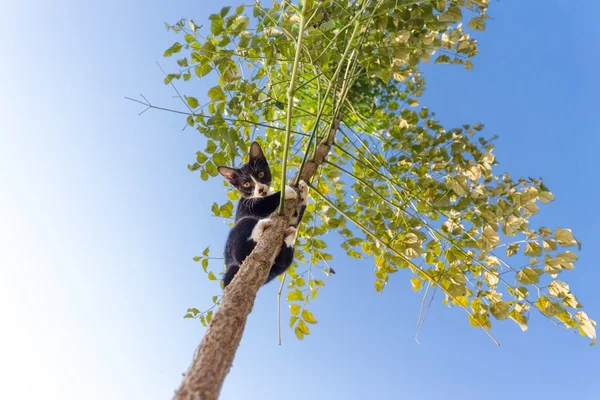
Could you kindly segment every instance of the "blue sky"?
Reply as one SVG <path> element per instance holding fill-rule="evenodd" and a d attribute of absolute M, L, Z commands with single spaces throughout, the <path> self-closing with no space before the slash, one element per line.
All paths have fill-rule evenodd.
<path fill-rule="evenodd" d="M 185 168 L 204 143 L 198 132 L 181 129 L 185 122 L 181 117 L 150 111 L 138 118 L 139 106 L 123 99 L 142 93 L 155 104 L 176 105 L 171 89 L 163 85 L 156 61 L 168 67 L 161 54 L 177 37 L 165 31 L 163 22 L 191 16 L 199 24 L 227 2 L 83 2 L 60 0 L 56 2 L 12 2 L 3 5 L 0 116 L 0 308 L 3 316 L 0 332 L 0 399 L 163 399 L 171 397 L 204 331 L 198 322 L 181 319 L 187 307 L 207 308 L 218 289 L 191 259 L 209 245 L 220 252 L 228 227 L 210 215 L 210 204 L 225 198 L 220 178 L 204 182 Z M 589 348 L 586 340 L 559 329 L 534 312 L 529 331 L 523 334 L 513 322 L 495 323 L 494 333 L 502 345 L 499 349 L 479 330 L 469 327 L 463 311 L 436 304 L 430 312 L 418 345 L 414 340 L 420 297 L 411 291 L 407 275 L 397 274 L 381 295 L 374 292 L 370 262 L 335 258 L 336 272 L 311 309 L 320 322 L 302 343 L 283 327 L 283 347 L 276 346 L 276 283 L 261 290 L 221 399 L 394 399 L 399 397 L 429 399 L 528 399 L 597 398 L 598 348 Z M 473 72 L 447 66 L 428 66 L 428 91 L 421 103 L 431 107 L 445 126 L 483 121 L 489 134 L 500 134 L 496 154 L 502 168 L 516 175 L 542 176 L 558 200 L 543 209 L 537 221 L 550 226 L 571 227 L 583 246 L 577 269 L 566 278 L 592 317 L 600 318 L 599 271 L 595 250 L 600 247 L 598 211 L 597 118 L 600 113 L 596 19 L 600 5 L 590 1 L 579 2 L 530 0 L 525 4 L 506 1 L 492 3 L 487 32 L 479 36 L 480 50 Z M 201 98 L 210 81 L 179 87 Z"/>

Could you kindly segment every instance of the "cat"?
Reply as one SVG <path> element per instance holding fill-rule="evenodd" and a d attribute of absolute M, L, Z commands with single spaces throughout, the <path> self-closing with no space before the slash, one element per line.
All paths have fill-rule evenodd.
<path fill-rule="evenodd" d="M 249 162 L 237 168 L 219 166 L 218 171 L 224 177 L 236 188 L 242 197 L 238 204 L 234 220 L 235 224 L 228 236 L 224 252 L 226 271 L 223 278 L 224 288 L 228 285 L 238 271 L 245 258 L 249 255 L 264 232 L 272 223 L 268 217 L 278 208 L 282 192 L 274 192 L 270 187 L 272 176 L 265 156 L 261 147 L 257 142 L 253 142 L 249 151 Z M 294 249 L 293 245 L 296 237 L 297 229 L 306 208 L 308 197 L 308 187 L 304 181 L 300 181 L 298 186 L 300 194 L 299 204 L 290 221 L 290 226 L 286 229 L 281 249 L 274 261 L 267 278 L 265 284 L 269 282 L 286 271 L 293 261 Z M 294 199 L 298 196 L 293 188 L 286 186 L 284 193 L 285 199 Z"/>

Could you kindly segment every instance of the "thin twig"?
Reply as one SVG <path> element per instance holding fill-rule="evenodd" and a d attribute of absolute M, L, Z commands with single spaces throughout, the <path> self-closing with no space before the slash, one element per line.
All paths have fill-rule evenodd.
<path fill-rule="evenodd" d="M 282 342 L 281 337 L 281 296 L 284 284 L 287 277 L 287 272 L 285 272 L 282 279 L 277 295 L 278 306 L 277 310 L 278 338 L 278 344 L 280 347 Z"/>

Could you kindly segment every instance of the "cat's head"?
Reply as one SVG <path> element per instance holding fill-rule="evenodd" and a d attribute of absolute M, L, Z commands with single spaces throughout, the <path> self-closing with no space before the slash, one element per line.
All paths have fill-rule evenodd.
<path fill-rule="evenodd" d="M 257 142 L 253 142 L 249 151 L 249 161 L 238 168 L 232 168 L 224 166 L 219 166 L 218 171 L 223 176 L 237 189 L 244 198 L 263 197 L 271 194 L 270 185 L 272 177 L 267 161 L 261 147 Z"/>

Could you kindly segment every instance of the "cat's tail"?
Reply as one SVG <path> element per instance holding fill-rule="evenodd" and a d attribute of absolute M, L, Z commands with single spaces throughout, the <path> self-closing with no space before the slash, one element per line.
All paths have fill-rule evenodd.
<path fill-rule="evenodd" d="M 224 287 L 228 287 L 226 286 L 231 282 L 235 275 L 239 270 L 240 266 L 236 264 L 232 264 L 227 266 L 226 271 L 223 278 Z"/>

